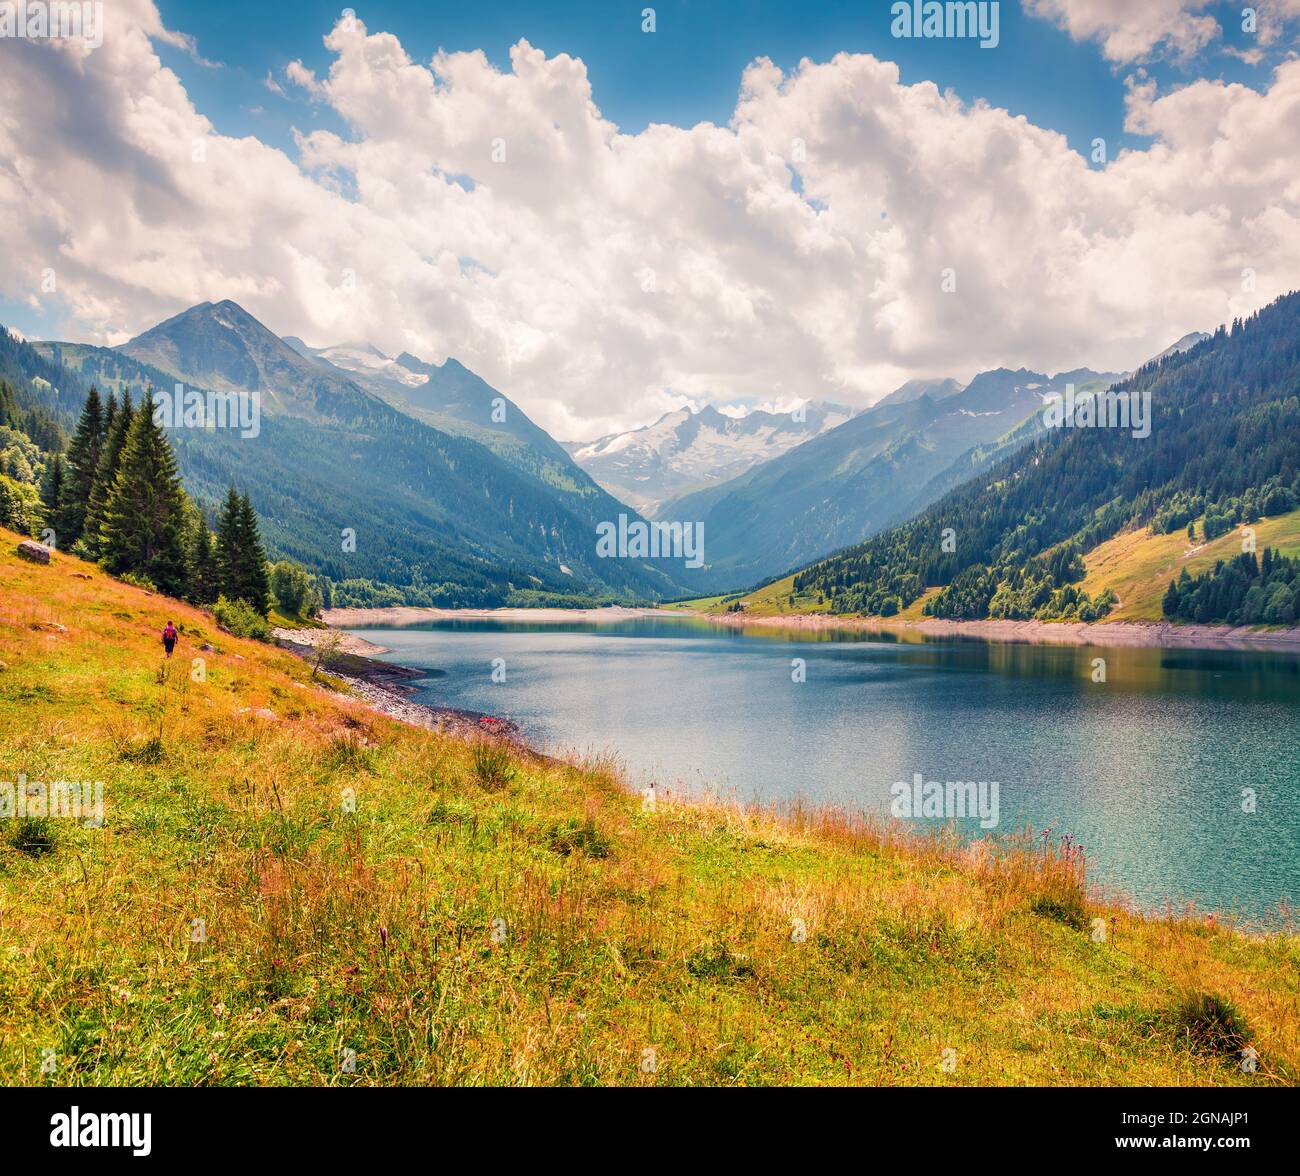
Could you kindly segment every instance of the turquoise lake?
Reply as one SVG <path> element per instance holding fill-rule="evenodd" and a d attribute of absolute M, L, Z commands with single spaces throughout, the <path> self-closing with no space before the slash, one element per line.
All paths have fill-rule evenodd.
<path fill-rule="evenodd" d="M 415 627 L 351 630 L 391 650 L 384 659 L 431 671 L 417 686 L 417 700 L 509 717 L 533 743 L 553 752 L 615 752 L 633 783 L 767 802 L 801 799 L 890 815 L 892 786 L 912 779 L 998 783 L 998 834 L 1029 827 L 1073 836 L 1086 847 L 1091 882 L 1150 909 L 1187 904 L 1263 920 L 1300 895 L 1300 656 L 1281 653 L 1050 646 L 947 639 L 905 641 L 861 634 L 727 628 L 694 618 L 642 618 L 606 623 L 525 623 L 455 620 Z M 1105 659 L 1105 683 L 1094 682 L 1096 657 Z M 978 820 L 955 822 L 978 835 Z"/>

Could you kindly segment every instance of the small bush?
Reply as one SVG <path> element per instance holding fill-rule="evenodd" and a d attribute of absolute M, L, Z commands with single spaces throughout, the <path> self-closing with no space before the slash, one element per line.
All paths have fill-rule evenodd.
<path fill-rule="evenodd" d="M 481 740 L 475 744 L 473 754 L 475 775 L 480 785 L 489 790 L 496 790 L 504 787 L 512 781 L 516 773 L 512 754 L 509 748 L 487 740 Z"/>
<path fill-rule="evenodd" d="M 15 822 L 8 839 L 11 846 L 21 852 L 33 856 L 39 856 L 53 851 L 57 840 L 53 823 L 49 818 L 27 816 Z"/>
<path fill-rule="evenodd" d="M 243 600 L 231 600 L 222 595 L 213 607 L 213 612 L 219 624 L 234 636 L 254 639 L 265 642 L 270 642 L 270 627 L 267 618 Z"/>
<path fill-rule="evenodd" d="M 576 851 L 581 851 L 591 857 L 604 859 L 610 856 L 611 846 L 609 838 L 598 829 L 591 817 L 580 822 L 572 817 L 563 822 L 553 824 L 548 831 L 548 841 L 551 849 L 566 857 Z"/>
<path fill-rule="evenodd" d="M 123 582 L 152 593 L 157 593 L 158 590 L 155 584 L 146 576 L 132 572 L 124 572 L 119 577 Z"/>
<path fill-rule="evenodd" d="M 1088 921 L 1087 913 L 1080 895 L 1074 891 L 1042 892 L 1031 901 L 1030 910 L 1037 915 L 1055 920 L 1075 930 L 1082 931 L 1087 927 Z"/>
<path fill-rule="evenodd" d="M 1243 1018 L 1231 1003 L 1217 995 L 1205 993 L 1188 993 L 1173 1007 L 1170 1016 L 1174 1031 L 1194 1052 L 1222 1056 L 1236 1056 L 1248 1044 L 1250 1033 Z"/>
<path fill-rule="evenodd" d="M 726 944 L 710 945 L 699 948 L 686 959 L 687 970 L 691 976 L 701 979 L 710 979 L 724 982 L 754 976 L 754 969 L 745 956 L 732 952 Z"/>

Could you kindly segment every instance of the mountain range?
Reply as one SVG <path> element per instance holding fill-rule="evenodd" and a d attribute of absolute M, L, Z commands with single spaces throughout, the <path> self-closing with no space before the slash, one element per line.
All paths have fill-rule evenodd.
<path fill-rule="evenodd" d="M 327 360 L 298 352 L 231 300 L 194 306 L 114 349 L 52 342 L 33 345 L 60 373 L 48 394 L 56 402 L 75 403 L 92 381 L 104 390 L 170 386 L 179 380 L 194 389 L 259 396 L 262 416 L 259 436 L 246 439 L 233 430 L 178 428 L 170 432 L 187 485 L 200 501 L 216 502 L 231 483 L 248 489 L 272 550 L 310 565 L 351 590 L 358 603 L 380 584 L 379 600 L 434 604 L 486 605 L 529 601 L 533 595 L 653 599 L 687 590 L 672 561 L 597 558 L 593 538 L 596 524 L 628 511 L 593 482 L 539 429 L 536 451 L 526 439 L 500 443 L 513 460 L 474 439 L 494 424 L 483 410 L 486 385 L 458 365 L 445 364 L 412 392 L 426 396 L 429 413 L 459 423 L 454 432 L 435 427 L 413 410 L 404 412 Z M 505 419 L 527 438 L 536 427 L 507 401 Z M 355 550 L 348 550 L 344 531 L 355 531 Z"/>
<path fill-rule="evenodd" d="M 947 477 L 970 477 L 1000 453 L 1026 443 L 1035 433 L 1038 412 L 1072 383 L 1080 394 L 1108 386 L 1119 375 L 1080 369 L 1055 375 L 1003 368 L 978 374 L 965 388 L 953 380 L 911 382 L 845 422 L 722 485 L 676 498 L 660 507 L 659 518 L 703 521 L 711 567 L 718 577 L 740 587 L 773 577 L 869 536 L 923 508 L 948 486 Z"/>
<path fill-rule="evenodd" d="M 1050 375 L 1022 368 L 981 372 L 966 385 L 949 377 L 909 381 L 861 412 L 830 402 L 809 402 L 792 414 L 759 409 L 735 416 L 712 407 L 677 409 L 649 425 L 584 443 L 558 443 L 509 398 L 451 356 L 435 364 L 405 352 L 393 357 L 362 341 L 314 348 L 297 337 L 280 337 L 230 300 L 194 306 L 117 347 L 7 339 L 10 366 L 29 388 L 29 401 L 69 428 L 92 380 L 105 391 L 186 384 L 190 388 L 258 397 L 263 412 L 260 436 L 246 439 L 229 430 L 177 428 L 171 434 L 187 485 L 199 501 L 214 505 L 230 483 L 248 489 L 273 553 L 298 560 L 331 578 L 347 602 L 465 605 L 677 598 L 745 588 L 811 564 L 910 519 L 965 483 L 1043 439 L 1043 408 L 1072 385 L 1077 397 L 1096 393 L 1126 377 L 1082 368 Z M 596 550 L 597 527 L 620 517 L 696 523 L 703 528 L 705 568 L 689 569 L 674 559 L 599 559 Z M 1197 350 L 1210 337 L 1195 331 L 1162 352 L 1154 364 Z M 344 550 L 340 535 L 356 530 L 356 551 Z"/>

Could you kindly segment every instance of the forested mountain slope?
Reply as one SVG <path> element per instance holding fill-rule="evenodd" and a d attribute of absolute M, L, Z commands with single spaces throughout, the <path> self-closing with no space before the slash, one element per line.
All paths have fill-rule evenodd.
<path fill-rule="evenodd" d="M 566 450 L 506 396 L 451 356 L 441 364 L 427 363 L 405 351 L 394 359 L 370 345 L 340 345 L 313 349 L 294 336 L 282 340 L 295 351 L 331 371 L 344 376 L 405 414 L 452 435 L 466 437 L 484 445 L 499 457 L 567 497 L 570 507 L 585 516 L 611 518 L 619 506 L 572 460 Z"/>
<path fill-rule="evenodd" d="M 119 349 L 56 343 L 21 345 L 16 365 L 40 374 L 49 386 L 32 385 L 34 396 L 54 407 L 78 411 L 92 380 L 103 390 L 171 389 L 178 379 L 195 388 L 260 396 L 261 416 L 256 437 L 232 429 L 170 428 L 187 488 L 202 502 L 216 503 L 231 483 L 248 489 L 270 548 L 327 575 L 343 588 L 341 601 L 488 606 L 518 599 L 521 592 L 648 599 L 680 591 L 672 562 L 596 558 L 595 516 L 614 517 L 621 507 L 594 486 L 585 510 L 472 440 L 448 435 L 399 411 L 337 372 L 299 355 L 234 303 L 195 306 Z M 346 533 L 355 531 L 355 551 Z"/>
<path fill-rule="evenodd" d="M 914 520 L 811 566 L 795 578 L 797 591 L 824 594 L 835 611 L 890 615 L 917 599 L 927 587 L 943 588 L 925 606 L 930 615 L 955 618 L 1076 616 L 1093 620 L 1105 614 L 1109 602 L 1080 598 L 1075 584 L 1084 577 L 1081 554 L 1122 531 L 1139 527 L 1166 534 L 1198 520 L 1199 533 L 1211 539 L 1240 524 L 1286 512 L 1300 505 L 1300 294 L 1294 293 L 1188 349 L 1149 363 L 1113 392 L 1150 400 L 1150 436 L 1133 436 L 1133 429 L 1070 427 L 1048 431 L 977 478 L 948 493 Z"/>

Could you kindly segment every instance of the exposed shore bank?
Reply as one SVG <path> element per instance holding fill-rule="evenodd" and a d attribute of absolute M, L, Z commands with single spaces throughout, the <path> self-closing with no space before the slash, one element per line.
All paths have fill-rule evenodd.
<path fill-rule="evenodd" d="M 1005 642 L 1091 646 L 1300 651 L 1300 628 L 1273 630 L 1240 626 L 1127 621 L 1085 623 L 999 620 L 960 621 L 937 618 L 910 620 L 867 618 L 823 613 L 756 616 L 739 613 L 696 613 L 664 608 L 536 609 L 454 609 L 393 607 L 332 609 L 321 614 L 327 624 L 337 629 L 400 627 L 450 620 L 492 620 L 510 623 L 610 623 L 641 617 L 696 618 L 732 628 L 764 627 L 799 631 L 843 630 L 893 634 L 905 640 L 965 638 Z M 383 653 L 383 648 L 345 633 L 345 640 L 357 643 L 359 653 Z"/>
<path fill-rule="evenodd" d="M 755 617 L 735 614 L 699 614 L 718 624 L 740 628 L 755 626 L 805 630 L 837 629 L 912 635 L 920 639 L 950 637 L 1021 643 L 1099 646 L 1219 649 L 1268 649 L 1300 653 L 1300 628 L 1273 630 L 1202 624 L 1175 625 L 1168 622 L 1055 622 L 1000 620 L 953 620 L 938 618 L 906 621 L 821 614 L 799 614 Z"/>
<path fill-rule="evenodd" d="M 447 609 L 428 607 L 392 606 L 379 608 L 340 608 L 325 610 L 320 618 L 332 628 L 401 627 L 447 620 L 456 620 L 546 623 L 601 622 L 615 622 L 646 616 L 679 615 L 659 608 L 635 608 L 615 606 L 594 609 L 560 608 Z"/>

